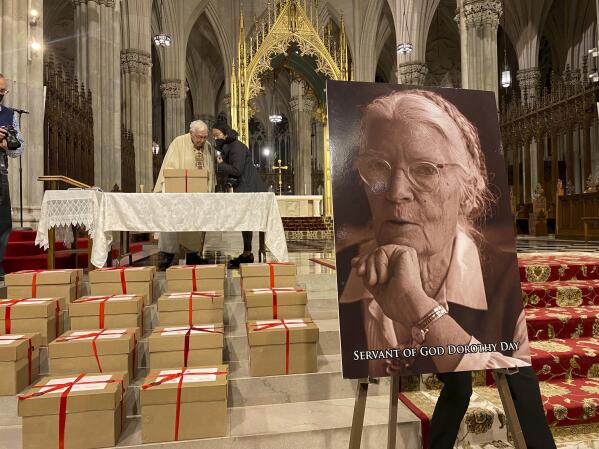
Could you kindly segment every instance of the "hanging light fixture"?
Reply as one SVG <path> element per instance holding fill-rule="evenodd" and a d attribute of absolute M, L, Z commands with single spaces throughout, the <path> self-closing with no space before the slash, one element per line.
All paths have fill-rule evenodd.
<path fill-rule="evenodd" d="M 506 60 L 504 67 L 504 68 L 501 75 L 501 84 L 503 88 L 507 88 L 510 87 L 512 82 L 511 77 L 511 72 Z"/>
<path fill-rule="evenodd" d="M 269 121 L 274 124 L 281 123 L 283 119 L 282 115 L 279 113 L 276 107 L 276 71 L 273 71 L 273 92 L 271 106 L 271 112 L 269 115 Z"/>
<path fill-rule="evenodd" d="M 163 0 L 161 0 L 160 5 L 159 28 L 159 33 L 153 37 L 154 42 L 157 47 L 161 47 L 163 48 L 170 47 L 172 39 L 171 36 L 163 31 L 163 17 L 164 11 L 163 4 Z"/>
<path fill-rule="evenodd" d="M 401 55 L 407 55 L 413 51 L 413 44 L 411 40 L 410 32 L 407 20 L 406 14 L 406 10 L 404 7 L 403 11 L 404 27 L 405 27 L 403 35 L 407 36 L 407 40 L 400 42 L 397 46 L 397 53 Z"/>
<path fill-rule="evenodd" d="M 503 35 L 504 57 L 504 67 L 501 74 L 501 86 L 504 88 L 509 88 L 512 83 L 511 71 L 508 64 L 507 57 L 507 48 L 506 37 L 505 24 L 502 30 Z"/>
<path fill-rule="evenodd" d="M 159 144 L 154 141 L 152 143 L 152 152 L 154 156 L 158 156 L 160 153 L 160 148 Z"/>

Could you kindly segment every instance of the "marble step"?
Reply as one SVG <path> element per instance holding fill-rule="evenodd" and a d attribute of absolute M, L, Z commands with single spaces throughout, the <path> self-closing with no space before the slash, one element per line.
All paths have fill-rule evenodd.
<path fill-rule="evenodd" d="M 353 398 L 258 406 L 252 406 L 229 409 L 229 431 L 227 437 L 201 440 L 158 443 L 142 445 L 140 416 L 128 418 L 117 448 L 158 449 L 280 449 L 285 448 L 346 449 L 348 446 L 354 402 Z M 367 401 L 362 442 L 362 449 L 379 449 L 386 446 L 388 410 L 388 395 L 370 395 Z M 8 401 L 0 397 L 0 449 L 14 449 L 22 446 L 20 418 L 16 416 L 16 399 L 12 398 Z M 397 436 L 397 449 L 411 449 L 418 448 L 420 444 L 420 421 L 400 402 L 398 411 Z"/>
<path fill-rule="evenodd" d="M 229 394 L 228 405 L 233 408 L 238 407 L 283 403 L 316 401 L 321 400 L 350 398 L 355 396 L 355 381 L 343 379 L 341 373 L 341 360 L 340 355 L 320 355 L 318 359 L 318 371 L 314 373 L 255 377 L 249 375 L 249 362 L 229 362 Z M 141 368 L 137 377 L 130 387 L 132 398 L 127 412 L 128 416 L 139 414 L 139 389 L 143 382 L 143 377 L 147 372 L 147 368 Z M 380 383 L 371 385 L 371 393 L 375 395 L 384 393 L 387 389 L 389 383 L 387 379 L 382 379 Z"/>
<path fill-rule="evenodd" d="M 271 449 L 294 448 L 331 449 L 344 449 L 348 447 L 354 403 L 354 398 L 241 407 L 229 409 L 229 436 L 223 438 L 142 445 L 143 449 Z M 362 449 L 379 449 L 386 446 L 386 440 L 388 413 L 388 396 L 383 395 L 379 396 L 371 395 L 367 402 L 362 441 Z M 400 402 L 398 413 L 397 436 L 397 449 L 414 449 L 420 447 L 420 421 L 406 408 Z M 118 445 L 119 448 L 141 448 L 140 417 L 135 417 L 128 420 L 126 429 Z"/>

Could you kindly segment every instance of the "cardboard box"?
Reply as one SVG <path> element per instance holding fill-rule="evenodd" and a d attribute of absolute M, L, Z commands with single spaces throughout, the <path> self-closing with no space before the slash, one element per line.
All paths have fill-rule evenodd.
<path fill-rule="evenodd" d="M 165 193 L 208 193 L 208 171 L 205 169 L 164 169 L 165 187 Z"/>
<path fill-rule="evenodd" d="M 83 278 L 83 269 L 65 269 L 61 270 L 24 270 L 12 273 L 6 275 L 7 298 L 58 298 L 61 312 L 68 310 L 68 303 L 77 298 L 81 289 L 80 283 Z"/>
<path fill-rule="evenodd" d="M 161 327 L 154 329 L 149 339 L 150 365 L 151 369 L 193 366 L 205 366 L 223 363 L 224 327 L 222 323 L 192 326 Z"/>
<path fill-rule="evenodd" d="M 142 295 L 106 295 L 104 296 L 87 296 L 79 299 L 70 304 L 69 309 L 72 330 L 100 329 L 133 328 L 137 327 L 143 330 L 143 322 L 144 300 Z"/>
<path fill-rule="evenodd" d="M 308 317 L 306 309 L 307 299 L 307 293 L 305 289 L 295 288 L 272 289 L 268 288 L 262 289 L 250 289 L 244 291 L 244 298 L 246 306 L 246 320 L 253 320 L 284 319 L 301 318 Z"/>
<path fill-rule="evenodd" d="M 155 267 L 133 267 L 111 268 L 103 268 L 95 270 L 89 272 L 90 291 L 92 295 L 132 294 L 143 295 L 145 305 L 151 304 L 153 300 L 153 284 L 155 273 Z"/>
<path fill-rule="evenodd" d="M 79 296 L 81 289 L 80 283 L 83 279 L 83 269 L 64 269 L 60 270 L 25 270 L 7 274 L 5 278 L 5 284 L 7 287 L 7 298 L 61 298 L 60 304 L 62 310 L 67 310 L 68 304 L 74 300 Z"/>
<path fill-rule="evenodd" d="M 0 396 L 11 395 L 16 394 L 32 383 L 38 378 L 39 372 L 39 349 L 41 342 L 41 335 L 38 333 L 29 333 L 27 334 L 14 334 L 0 336 Z"/>
<path fill-rule="evenodd" d="M 140 337 L 138 328 L 131 329 L 114 329 L 79 331 L 68 331 L 49 345 L 49 360 L 50 374 L 55 375 L 86 373 L 99 373 L 121 371 L 126 371 L 130 374 L 130 378 L 134 378 L 136 359 L 136 347 Z"/>
<path fill-rule="evenodd" d="M 205 323 L 223 323 L 223 317 L 224 297 L 222 291 L 211 292 L 193 292 L 169 293 L 162 296 L 158 299 L 158 312 L 160 324 L 163 326 L 193 325 Z"/>
<path fill-rule="evenodd" d="M 89 272 L 89 280 L 90 284 L 105 283 L 121 283 L 123 277 L 127 286 L 129 282 L 144 282 L 153 281 L 156 270 L 154 266 L 150 266 L 148 267 L 131 267 L 109 268 L 100 268 Z"/>
<path fill-rule="evenodd" d="M 319 335 L 319 328 L 310 319 L 292 319 L 284 320 L 249 321 L 247 325 L 250 350 L 250 376 L 262 376 L 288 374 L 297 374 L 313 372 L 317 372 L 317 346 Z"/>
<path fill-rule="evenodd" d="M 224 281 L 226 274 L 225 265 L 196 265 L 174 266 L 166 269 L 167 292 L 171 293 L 176 292 L 224 290 Z"/>
<path fill-rule="evenodd" d="M 91 449 L 115 446 L 122 431 L 125 407 L 125 394 L 128 384 L 127 374 L 123 372 L 110 374 L 49 377 L 44 378 L 18 398 L 18 414 L 23 418 L 22 425 L 23 449 L 59 449 L 59 441 L 64 441 L 64 449 Z M 61 407 L 61 403 L 66 403 L 66 407 Z"/>
<path fill-rule="evenodd" d="M 240 264 L 240 274 L 242 278 L 253 277 L 270 277 L 272 272 L 273 276 L 297 276 L 297 266 L 293 263 L 252 263 L 250 264 Z"/>
<path fill-rule="evenodd" d="M 56 337 L 62 333 L 62 316 L 58 298 L 28 298 L 26 299 L 12 299 L 0 300 L 0 335 L 9 334 L 40 333 L 41 337 L 41 346 L 47 346 L 49 342 L 53 341 Z"/>
<path fill-rule="evenodd" d="M 224 364 L 208 367 L 167 370 L 152 370 L 141 389 L 142 443 L 175 441 L 226 436 L 227 429 L 227 368 Z"/>
<path fill-rule="evenodd" d="M 294 288 L 297 284 L 297 278 L 294 274 L 293 276 L 278 276 L 274 277 L 272 284 L 270 277 L 241 277 L 241 287 L 242 291 L 249 289 L 260 288 Z"/>

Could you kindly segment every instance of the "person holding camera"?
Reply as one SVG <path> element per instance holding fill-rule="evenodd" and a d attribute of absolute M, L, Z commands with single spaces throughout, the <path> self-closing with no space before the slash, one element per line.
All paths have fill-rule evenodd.
<path fill-rule="evenodd" d="M 12 222 L 11 207 L 8 174 L 8 157 L 14 158 L 18 157 L 22 154 L 24 141 L 20 131 L 18 116 L 13 109 L 2 105 L 4 97 L 9 93 L 4 75 L 0 73 L 0 185 L 0 280 L 4 279 L 4 270 L 2 265 L 8 241 L 12 228 Z"/>
<path fill-rule="evenodd" d="M 247 146 L 238 140 L 238 133 L 234 130 L 225 122 L 221 121 L 217 121 L 213 126 L 213 135 L 217 149 L 220 153 L 217 157 L 217 172 L 224 173 L 227 177 L 226 182 L 227 188 L 232 188 L 234 192 L 238 193 L 257 192 L 266 192 L 266 188 L 260 176 L 253 163 L 251 154 Z M 254 257 L 252 251 L 252 231 L 242 231 L 244 247 L 243 253 L 229 262 L 229 268 L 239 268 L 240 263 L 254 263 Z"/>

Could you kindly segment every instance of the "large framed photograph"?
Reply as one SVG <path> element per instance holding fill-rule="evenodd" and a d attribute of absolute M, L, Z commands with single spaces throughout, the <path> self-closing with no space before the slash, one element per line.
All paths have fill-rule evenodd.
<path fill-rule="evenodd" d="M 327 85 L 340 327 L 344 378 L 375 377 L 504 368 L 530 365 L 527 331 L 523 310 L 505 162 L 501 149 L 497 110 L 493 92 L 380 84 L 329 81 Z"/>

